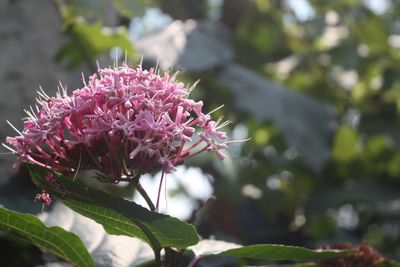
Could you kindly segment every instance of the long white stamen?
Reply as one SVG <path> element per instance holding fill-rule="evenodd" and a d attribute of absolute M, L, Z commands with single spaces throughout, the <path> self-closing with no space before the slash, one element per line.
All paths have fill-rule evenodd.
<path fill-rule="evenodd" d="M 230 120 L 223 122 L 222 124 L 215 128 L 217 130 L 222 128 L 232 123 L 232 121 L 228 121 Z"/>
<path fill-rule="evenodd" d="M 85 86 L 86 87 L 87 87 L 86 80 L 83 72 L 81 72 L 82 80 L 82 81 Z"/>
<path fill-rule="evenodd" d="M 32 106 L 30 106 L 30 111 L 31 109 L 32 114 L 35 114 L 35 111 L 34 111 Z"/>
<path fill-rule="evenodd" d="M 82 153 L 80 153 L 80 155 L 77 169 L 76 170 L 75 174 L 73 178 L 73 180 L 74 182 L 80 169 L 81 161 L 82 157 Z"/>
<path fill-rule="evenodd" d="M 58 91 L 60 95 L 61 96 L 62 96 L 62 92 L 64 91 L 63 87 L 60 81 L 59 81 L 58 85 L 57 88 L 58 86 Z"/>
<path fill-rule="evenodd" d="M 114 49 L 114 58 L 115 56 L 114 65 L 114 69 L 118 68 L 119 65 L 118 60 L 119 56 L 118 58 L 118 49 Z"/>
<path fill-rule="evenodd" d="M 180 72 L 181 71 L 176 71 L 171 77 L 171 81 L 175 81 L 176 79 L 176 78 Z"/>
<path fill-rule="evenodd" d="M 48 100 L 48 99 L 42 92 L 38 91 L 37 92 L 38 96 L 39 94 L 39 98 L 37 98 L 37 100 L 42 101 L 44 98 L 44 100 Z"/>
<path fill-rule="evenodd" d="M 62 84 L 60 80 L 58 88 L 59 90 L 60 96 L 64 97 L 67 96 L 67 87 Z M 61 91 L 60 93 L 60 89 L 61 87 Z"/>
<path fill-rule="evenodd" d="M 207 115 L 209 115 L 220 109 L 224 107 L 224 105 L 225 104 L 221 105 L 213 110 L 207 113 Z"/>
<path fill-rule="evenodd" d="M 40 91 L 40 94 L 44 96 L 45 99 L 50 99 L 50 98 L 46 93 L 40 85 L 39 88 L 38 94 Z"/>
<path fill-rule="evenodd" d="M 34 120 L 37 120 L 37 117 L 35 113 L 31 113 L 31 112 L 25 109 L 23 110 L 28 116 L 28 118 L 30 118 Z"/>
<path fill-rule="evenodd" d="M 159 60 L 157 57 L 157 60 L 154 72 L 157 73 L 157 72 L 159 69 L 158 70 L 159 66 Z"/>
<path fill-rule="evenodd" d="M 236 140 L 232 140 L 223 142 L 223 144 L 235 143 L 246 142 L 250 140 L 251 140 L 251 138 L 247 138 L 247 139 Z"/>
<path fill-rule="evenodd" d="M 11 121 L 10 123 L 7 119 L 6 121 L 17 133 L 21 135 L 22 134 L 15 126 L 11 124 Z"/>
<path fill-rule="evenodd" d="M 188 96 L 194 89 L 194 87 L 195 89 L 197 85 L 200 81 L 200 79 L 198 80 L 192 85 L 188 88 Z"/>
<path fill-rule="evenodd" d="M 142 68 L 143 60 L 143 54 L 141 54 L 140 62 L 139 63 L 139 67 Z"/>
<path fill-rule="evenodd" d="M 2 146 L 6 148 L 8 150 L 14 154 L 18 153 L 15 151 L 15 150 L 3 143 L 2 142 Z"/>

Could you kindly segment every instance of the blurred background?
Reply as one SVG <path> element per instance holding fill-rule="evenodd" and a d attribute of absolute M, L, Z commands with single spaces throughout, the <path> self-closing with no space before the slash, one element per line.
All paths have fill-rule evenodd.
<path fill-rule="evenodd" d="M 163 70 L 180 71 L 179 80 L 192 84 L 201 79 L 191 96 L 195 99 L 205 101 L 205 110 L 210 111 L 225 103 L 224 108 L 214 112 L 215 117 L 221 116 L 233 122 L 227 129 L 232 139 L 249 141 L 230 144 L 227 160 L 220 162 L 212 155 L 205 155 L 191 161 L 168 178 L 161 206 L 168 213 L 197 224 L 200 235 L 246 244 L 263 243 L 277 243 L 315 247 L 344 242 L 357 244 L 365 240 L 385 255 L 400 260 L 400 19 L 399 0 L 346 0 L 328 1 L 306 0 L 172 0 L 168 1 L 134 0 L 0 0 L 0 130 L 1 141 L 14 132 L 4 121 L 9 120 L 21 130 L 22 109 L 34 103 L 37 89 L 42 86 L 49 95 L 54 95 L 60 81 L 71 90 L 82 87 L 82 72 L 87 76 L 97 71 L 97 65 L 105 67 L 124 60 L 126 51 L 128 63 L 135 67 L 142 58 L 145 69 L 156 65 Z M 41 205 L 31 201 L 37 192 L 24 171 L 14 172 L 11 167 L 15 159 L 13 155 L 1 154 L 0 204 L 19 211 L 40 213 Z M 0 254 L 16 257 L 27 266 L 41 259 L 38 251 L 12 238 L 0 234 Z M 142 178 L 143 184 L 155 198 L 159 176 Z M 196 220 L 195 212 L 207 202 L 204 215 Z M 216 200 L 206 202 L 212 194 Z"/>

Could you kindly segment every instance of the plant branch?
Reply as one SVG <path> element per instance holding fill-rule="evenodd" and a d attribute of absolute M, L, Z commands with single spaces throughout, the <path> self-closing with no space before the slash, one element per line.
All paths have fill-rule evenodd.
<path fill-rule="evenodd" d="M 161 192 L 163 182 L 164 176 L 165 174 L 163 170 L 162 173 L 159 186 L 158 191 L 156 206 L 156 210 L 160 209 L 159 208 L 159 203 Z"/>
<path fill-rule="evenodd" d="M 194 257 L 192 261 L 191 261 L 187 267 L 195 267 L 197 264 L 202 258 L 201 256 L 197 256 L 195 257 Z"/>
<path fill-rule="evenodd" d="M 152 201 L 147 193 L 141 185 L 139 181 L 139 179 L 135 180 L 137 181 L 133 181 L 133 184 L 135 188 L 139 193 L 145 200 L 149 207 L 151 211 L 156 211 L 156 207 L 154 205 Z"/>
<path fill-rule="evenodd" d="M 161 263 L 161 252 L 159 251 L 154 251 L 155 253 L 155 263 L 157 267 L 161 267 L 162 266 Z"/>

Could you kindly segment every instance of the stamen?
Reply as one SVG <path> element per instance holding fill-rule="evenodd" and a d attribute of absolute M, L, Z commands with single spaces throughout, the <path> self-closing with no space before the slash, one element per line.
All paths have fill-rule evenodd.
<path fill-rule="evenodd" d="M 176 79 L 176 78 L 180 72 L 179 70 L 177 71 L 172 75 L 170 79 L 172 80 L 170 81 L 175 81 Z"/>
<path fill-rule="evenodd" d="M 7 119 L 6 121 L 18 134 L 22 135 L 22 134 L 15 126 L 11 124 L 11 121 L 10 123 Z"/>
<path fill-rule="evenodd" d="M 38 119 L 35 113 L 31 113 L 31 112 L 25 109 L 22 110 L 28 115 L 28 118 L 35 120 L 37 120 Z"/>
<path fill-rule="evenodd" d="M 11 152 L 11 153 L 16 154 L 17 154 L 16 150 L 15 150 L 3 143 L 1 145 Z"/>
<path fill-rule="evenodd" d="M 139 67 L 142 68 L 143 60 L 143 54 L 141 54 L 140 62 L 139 63 Z"/>
<path fill-rule="evenodd" d="M 246 138 L 248 139 L 235 140 L 231 140 L 223 142 L 222 144 L 238 143 L 242 142 L 246 142 L 252 139 L 253 138 Z"/>
<path fill-rule="evenodd" d="M 50 98 L 46 93 L 40 85 L 39 88 L 38 94 L 40 91 L 40 94 L 44 96 L 45 99 L 50 99 Z"/>
<path fill-rule="evenodd" d="M 213 110 L 207 113 L 207 115 L 209 115 L 220 109 L 224 107 L 224 104 L 223 104 L 219 106 Z"/>
<path fill-rule="evenodd" d="M 115 69 L 118 68 L 119 64 L 118 63 L 118 53 L 119 47 L 118 49 L 114 49 L 114 56 L 115 58 L 114 63 L 114 67 Z"/>
<path fill-rule="evenodd" d="M 31 109 L 32 114 L 35 114 L 35 111 L 34 111 L 32 106 L 30 106 L 30 111 Z"/>
<path fill-rule="evenodd" d="M 87 87 L 86 80 L 83 72 L 81 72 L 82 80 L 82 81 L 85 86 L 86 87 Z"/>
<path fill-rule="evenodd" d="M 190 86 L 187 90 L 188 90 L 188 95 L 187 95 L 188 97 L 190 93 L 195 89 L 197 85 L 200 81 L 200 79 L 199 79 L 195 82 L 194 83 L 194 84 Z"/>
<path fill-rule="evenodd" d="M 159 58 L 157 58 L 156 65 L 154 71 L 156 74 L 159 69 Z"/>
<path fill-rule="evenodd" d="M 128 63 L 127 58 L 128 57 L 127 54 L 128 54 L 126 49 L 125 52 L 123 65 L 127 65 L 128 64 L 127 61 Z"/>
<path fill-rule="evenodd" d="M 232 123 L 232 121 L 228 121 L 230 120 L 223 122 L 223 123 L 214 129 L 218 130 Z"/>
<path fill-rule="evenodd" d="M 61 96 L 63 97 L 67 96 L 67 87 L 62 84 L 61 81 L 59 83 L 58 90 Z M 61 92 L 60 90 L 61 87 Z"/>
<path fill-rule="evenodd" d="M 73 178 L 73 180 L 74 182 L 80 169 L 82 156 L 82 153 L 80 153 L 80 155 L 77 169 L 76 170 L 75 174 Z"/>
<path fill-rule="evenodd" d="M 96 65 L 98 70 L 102 69 L 100 67 L 99 61 L 97 60 L 96 60 Z M 102 79 L 102 76 L 100 72 L 99 74 Z"/>
<path fill-rule="evenodd" d="M 41 98 L 36 99 L 40 101 L 41 99 L 42 101 L 41 97 L 42 98 L 46 100 L 50 99 L 46 97 L 47 96 L 42 93 L 43 92 L 37 91 L 37 93 Z"/>

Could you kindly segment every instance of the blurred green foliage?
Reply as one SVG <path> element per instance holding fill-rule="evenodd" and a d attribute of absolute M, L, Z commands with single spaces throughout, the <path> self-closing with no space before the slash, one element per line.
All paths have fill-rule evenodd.
<path fill-rule="evenodd" d="M 92 71 L 97 70 L 95 63 L 101 54 L 107 52 L 109 53 L 111 49 L 117 47 L 126 53 L 130 60 L 138 60 L 132 43 L 129 38 L 128 30 L 124 25 L 117 27 L 119 25 L 108 25 L 109 27 L 103 26 L 108 10 L 112 8 L 122 17 L 126 17 L 130 18 L 135 15 L 139 16 L 144 14 L 144 8 L 150 4 L 151 0 L 138 0 L 134 1 L 116 0 L 110 2 L 102 0 L 100 1 L 84 0 L 72 1 L 54 0 L 52 2 L 58 12 L 63 23 L 62 33 L 67 36 L 69 41 L 59 50 L 56 56 L 56 61 L 64 61 L 68 67 L 72 68 L 84 62 L 85 62 Z"/>
<path fill-rule="evenodd" d="M 400 7 L 398 0 L 386 0 L 387 7 L 382 10 L 371 8 L 369 3 L 378 1 L 345 0 L 329 1 L 304 0 L 312 12 L 305 19 L 299 17 L 298 12 L 288 1 L 239 0 L 227 1 L 221 4 L 219 21 L 230 28 L 234 41 L 235 61 L 270 79 L 286 86 L 290 89 L 333 106 L 337 114 L 338 125 L 333 136 L 330 136 L 331 158 L 320 171 L 310 168 L 305 159 L 295 148 L 288 146 L 279 128 L 270 121 L 260 121 L 236 108 L 230 89 L 219 82 L 217 69 L 193 73 L 185 73 L 182 79 L 192 81 L 201 78 L 201 82 L 193 93 L 196 99 L 203 99 L 209 111 L 225 102 L 225 111 L 219 109 L 218 114 L 233 121 L 232 130 L 244 129 L 251 141 L 232 146 L 233 171 L 218 163 L 212 165 L 201 160 L 191 162 L 213 176 L 217 201 L 211 212 L 211 216 L 198 229 L 202 235 L 219 235 L 230 236 L 246 243 L 278 243 L 304 245 L 316 247 L 337 242 L 356 242 L 367 241 L 389 256 L 400 259 L 400 117 L 400 25 L 399 21 Z M 115 46 L 123 48 L 134 60 L 136 55 L 127 35 L 126 17 L 142 16 L 148 6 L 157 7 L 175 19 L 207 18 L 207 1 L 176 0 L 172 1 L 133 1 L 113 0 L 115 7 L 121 18 L 118 30 L 104 31 L 102 25 L 106 1 L 54 1 L 65 23 L 63 31 L 69 38 L 57 57 L 73 67 L 81 63 L 92 64 L 100 54 Z M 244 194 L 244 188 L 249 185 L 255 187 L 260 194 Z"/>
<path fill-rule="evenodd" d="M 215 216 L 235 219 L 229 226 L 219 225 L 218 230 L 237 237 L 243 242 L 275 242 L 316 246 L 341 242 L 360 242 L 365 239 L 387 255 L 400 259 L 400 208 L 399 204 L 400 192 L 399 109 L 399 39 L 400 29 L 398 25 L 399 6 L 397 1 L 385 1 L 388 7 L 380 13 L 368 5 L 367 1 L 307 1 L 313 13 L 306 19 L 299 19 L 292 5 L 287 1 L 255 1 L 243 1 L 243 9 L 236 13 L 236 23 L 223 21 L 229 16 L 223 14 L 221 21 L 230 26 L 234 35 L 235 59 L 243 65 L 254 70 L 268 79 L 273 80 L 310 97 L 333 105 L 337 113 L 338 125 L 331 139 L 331 158 L 319 172 L 309 168 L 305 158 L 293 148 L 288 146 L 276 125 L 266 121 L 260 121 L 236 108 L 234 102 L 227 103 L 226 88 L 216 83 L 208 83 L 211 72 L 205 73 L 199 86 L 207 103 L 211 105 L 223 102 L 227 104 L 225 116 L 235 122 L 233 128 L 245 126 L 252 140 L 241 145 L 239 154 L 232 155 L 235 166 L 234 176 L 227 178 L 227 173 L 211 171 L 215 178 L 216 195 L 231 203 L 233 215 L 216 208 Z M 248 196 L 241 194 L 249 183 L 259 189 L 262 193 Z M 283 70 L 279 65 L 288 59 L 290 63 Z M 223 5 L 222 13 L 232 10 Z M 235 201 L 228 200 L 235 195 Z M 194 80 L 198 73 L 191 76 Z"/>
<path fill-rule="evenodd" d="M 227 104 L 224 115 L 220 109 L 217 115 L 225 116 L 234 122 L 232 129 L 243 127 L 252 140 L 236 146 L 236 151 L 232 158 L 235 166 L 233 171 L 200 161 L 192 161 L 196 165 L 202 165 L 204 170 L 214 176 L 215 190 L 218 200 L 213 212 L 215 217 L 201 227 L 203 235 L 219 233 L 231 235 L 245 243 L 270 242 L 316 246 L 337 242 L 357 242 L 367 240 L 389 255 L 400 258 L 400 247 L 395 245 L 400 241 L 400 207 L 397 203 L 400 196 L 400 154 L 398 140 L 400 134 L 399 121 L 400 92 L 399 35 L 398 16 L 400 9 L 395 0 L 386 0 L 387 8 L 379 13 L 368 5 L 367 1 L 353 0 L 327 1 L 307 1 L 311 12 L 306 19 L 299 17 L 296 8 L 287 1 L 236 0 L 222 2 L 220 22 L 229 26 L 234 38 L 235 60 L 269 79 L 280 83 L 291 89 L 334 106 L 336 111 L 339 125 L 331 139 L 331 158 L 319 172 L 310 168 L 305 159 L 295 148 L 288 146 L 279 128 L 271 122 L 258 120 L 236 108 L 230 89 L 220 84 L 217 70 L 184 74 L 184 78 L 192 81 L 201 78 L 201 82 L 193 93 L 195 98 L 204 99 L 209 111 L 223 103 Z M 116 44 L 126 49 L 127 43 L 119 37 L 112 38 L 101 36 L 99 25 L 74 24 L 74 30 L 69 33 L 71 37 L 90 44 L 90 60 Z M 176 19 L 207 18 L 207 1 L 175 0 L 171 3 L 157 1 L 150 3 Z M 148 2 L 144 1 L 114 1 L 122 16 L 142 15 Z M 78 1 L 73 4 L 75 14 L 93 17 L 93 11 L 102 10 L 100 2 Z M 72 63 L 79 63 L 79 56 L 67 51 L 68 44 L 60 53 Z M 252 185 L 262 193 L 256 197 L 241 193 L 246 185 Z M 279 66 L 289 58 L 286 68 Z"/>
<path fill-rule="evenodd" d="M 88 25 L 79 21 L 75 21 L 67 26 L 66 33 L 70 37 L 70 42 L 66 43 L 59 51 L 56 56 L 56 60 L 61 61 L 66 61 L 68 67 L 75 67 L 83 61 L 92 62 L 96 60 L 101 52 L 108 51 L 115 47 L 119 47 L 128 54 L 130 58 L 134 58 L 133 48 L 131 43 L 127 37 L 126 29 L 122 28 L 114 29 L 102 29 L 99 24 Z"/>

